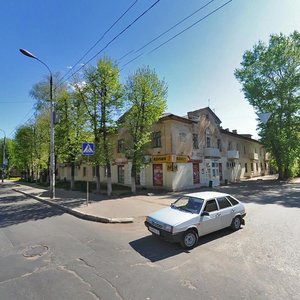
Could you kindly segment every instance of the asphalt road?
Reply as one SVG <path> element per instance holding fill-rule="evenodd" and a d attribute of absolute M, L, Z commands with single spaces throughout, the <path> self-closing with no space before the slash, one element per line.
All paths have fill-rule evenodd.
<path fill-rule="evenodd" d="M 183 251 L 179 245 L 167 243 L 151 236 L 145 228 L 141 218 L 132 224 L 102 224 L 81 220 L 53 208 L 14 192 L 8 186 L 0 185 L 0 300 L 21 299 L 110 299 L 257 299 L 300 299 L 300 185 L 252 182 L 221 188 L 237 196 L 246 203 L 246 225 L 240 230 L 234 233 L 227 229 L 201 238 L 197 247 L 190 251 Z"/>

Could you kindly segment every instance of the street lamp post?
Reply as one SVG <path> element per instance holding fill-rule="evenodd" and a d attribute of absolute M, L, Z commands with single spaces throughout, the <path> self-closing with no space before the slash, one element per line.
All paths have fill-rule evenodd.
<path fill-rule="evenodd" d="M 37 60 L 43 64 L 48 70 L 50 75 L 50 120 L 50 171 L 50 197 L 51 199 L 55 198 L 55 166 L 54 141 L 54 106 L 52 92 L 52 87 L 53 83 L 52 78 L 52 73 L 48 65 L 34 55 L 28 51 L 24 49 L 19 49 L 22 54 L 29 57 Z"/>
<path fill-rule="evenodd" d="M 2 179 L 2 182 L 4 182 L 4 178 L 5 166 L 5 156 L 6 158 L 5 153 L 5 147 L 6 139 L 6 135 L 4 130 L 0 129 L 0 132 L 1 130 L 4 134 L 3 150 L 3 155 L 2 170 L 2 177 L 1 175 Z"/>

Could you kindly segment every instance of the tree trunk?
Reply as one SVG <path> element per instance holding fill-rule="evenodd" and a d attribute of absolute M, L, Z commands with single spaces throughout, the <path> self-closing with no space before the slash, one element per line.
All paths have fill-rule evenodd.
<path fill-rule="evenodd" d="M 131 192 L 134 194 L 136 194 L 136 162 L 133 158 L 131 172 Z"/>
<path fill-rule="evenodd" d="M 107 195 L 110 196 L 112 195 L 112 181 L 111 177 L 107 177 Z"/>
<path fill-rule="evenodd" d="M 75 163 L 73 162 L 71 162 L 71 175 L 70 186 L 71 190 L 74 190 L 75 188 Z"/>
<path fill-rule="evenodd" d="M 278 167 L 278 180 L 284 180 L 284 174 L 283 169 L 281 164 L 279 164 Z"/>
<path fill-rule="evenodd" d="M 131 176 L 131 182 L 132 180 L 131 185 L 131 192 L 134 194 L 136 194 L 136 177 L 135 176 Z"/>
<path fill-rule="evenodd" d="M 97 193 L 101 193 L 100 178 L 100 168 L 99 164 L 96 164 L 95 168 L 96 174 L 96 189 Z"/>
<path fill-rule="evenodd" d="M 112 192 L 112 186 L 111 171 L 111 166 L 109 162 L 106 164 L 107 172 L 107 195 L 110 196 L 111 196 Z"/>

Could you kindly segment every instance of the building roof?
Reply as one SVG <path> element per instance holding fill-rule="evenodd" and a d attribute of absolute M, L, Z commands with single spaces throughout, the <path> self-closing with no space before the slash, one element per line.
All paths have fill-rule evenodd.
<path fill-rule="evenodd" d="M 197 123 L 197 122 L 192 120 L 185 117 L 181 117 L 170 113 L 165 113 L 165 115 L 164 113 L 160 119 L 160 121 L 169 120 L 174 120 L 185 123 L 191 124 L 193 123 Z"/>
<path fill-rule="evenodd" d="M 220 129 L 221 133 L 225 134 L 239 138 L 240 138 L 253 142 L 261 143 L 261 142 L 255 139 L 252 139 L 251 136 L 253 135 L 249 134 L 239 134 L 236 132 L 230 132 L 229 129 L 221 129 L 223 128 Z"/>
<path fill-rule="evenodd" d="M 217 124 L 221 124 L 222 123 L 220 119 L 217 116 L 210 108 L 211 107 L 207 107 L 193 111 L 189 112 L 188 113 L 189 118 L 191 115 L 195 115 L 199 116 L 204 114 L 208 112 L 209 113 L 210 113 L 216 122 Z"/>

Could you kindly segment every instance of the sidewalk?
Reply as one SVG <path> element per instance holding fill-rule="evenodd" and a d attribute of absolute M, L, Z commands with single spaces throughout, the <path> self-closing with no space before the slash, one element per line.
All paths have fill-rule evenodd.
<path fill-rule="evenodd" d="M 86 203 L 86 193 L 61 189 L 56 189 L 56 199 L 51 200 L 49 196 L 49 190 L 33 184 L 26 184 L 5 180 L 5 184 L 9 184 L 16 191 L 24 194 L 37 200 L 45 203 L 49 205 L 57 207 L 68 213 L 80 218 L 93 221 L 105 223 L 130 223 L 138 219 L 146 217 L 149 214 L 157 210 L 168 206 L 178 198 L 178 196 L 184 192 L 167 192 L 163 193 L 159 192 L 155 192 L 144 195 L 132 195 L 125 197 L 121 197 L 115 196 L 110 198 L 103 194 L 91 193 L 88 206 Z M 255 181 L 276 180 L 276 175 L 272 175 L 270 176 L 258 177 L 241 181 L 245 182 L 249 181 L 255 184 Z M 290 183 L 300 183 L 300 177 L 291 180 Z M 226 193 L 229 186 L 226 186 L 218 188 L 221 190 L 226 187 Z M 193 190 L 185 192 L 194 192 Z M 235 183 L 232 187 L 236 186 Z"/>
<path fill-rule="evenodd" d="M 11 182 L 6 180 L 4 184 L 11 184 L 13 189 L 18 192 L 24 194 L 44 203 L 57 207 L 68 213 L 80 218 L 105 223 L 130 223 L 139 218 L 147 216 L 148 214 L 157 210 L 169 206 L 177 198 L 176 193 L 172 193 L 141 195 L 134 195 L 126 197 L 116 198 L 114 197 L 110 198 L 105 195 L 92 193 L 89 196 L 89 204 L 86 203 L 86 193 L 61 189 L 56 189 L 56 198 L 52 200 L 49 197 L 49 190 L 38 186 L 34 184 L 24 184 L 17 182 Z"/>

